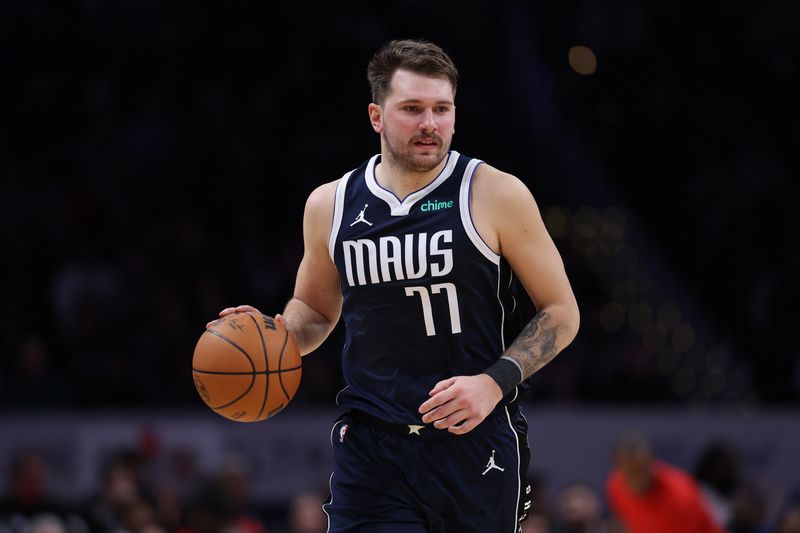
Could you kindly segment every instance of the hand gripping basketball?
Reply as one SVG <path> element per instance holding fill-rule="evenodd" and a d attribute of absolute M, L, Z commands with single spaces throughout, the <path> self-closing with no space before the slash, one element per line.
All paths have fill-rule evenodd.
<path fill-rule="evenodd" d="M 219 319 L 208 323 L 194 350 L 192 368 L 195 386 L 202 400 L 215 412 L 228 419 L 244 422 L 261 421 L 275 415 L 287 406 L 296 393 L 302 373 L 302 365 L 299 350 L 285 326 L 285 321 L 267 316 L 250 306 L 223 309 Z"/>

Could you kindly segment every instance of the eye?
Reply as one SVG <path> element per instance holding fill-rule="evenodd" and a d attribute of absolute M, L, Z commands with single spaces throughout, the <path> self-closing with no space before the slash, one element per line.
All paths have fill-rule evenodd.
<path fill-rule="evenodd" d="M 417 106 L 409 105 L 403 107 L 403 110 L 410 112 L 416 112 L 420 109 Z"/>
<path fill-rule="evenodd" d="M 437 106 L 435 110 L 439 113 L 446 113 L 450 110 L 448 106 Z"/>

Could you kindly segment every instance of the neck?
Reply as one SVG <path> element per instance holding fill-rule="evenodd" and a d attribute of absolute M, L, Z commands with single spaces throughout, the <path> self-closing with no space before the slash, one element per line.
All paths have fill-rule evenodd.
<path fill-rule="evenodd" d="M 430 184 L 442 171 L 448 160 L 447 154 L 432 170 L 420 171 L 411 170 L 399 164 L 387 150 L 382 150 L 380 163 L 375 168 L 375 178 L 381 186 L 393 192 L 401 201 L 410 194 Z"/>

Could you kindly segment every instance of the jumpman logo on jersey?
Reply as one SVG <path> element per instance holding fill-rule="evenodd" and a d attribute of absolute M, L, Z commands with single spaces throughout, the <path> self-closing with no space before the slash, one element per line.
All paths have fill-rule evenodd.
<path fill-rule="evenodd" d="M 500 467 L 495 464 L 495 450 L 492 450 L 492 451 L 491 455 L 487 464 L 486 470 L 482 473 L 482 475 L 486 475 L 491 469 L 496 469 L 502 472 L 505 469 Z"/>
<path fill-rule="evenodd" d="M 365 219 L 365 211 L 369 204 L 365 204 L 364 208 L 362 209 L 356 218 L 353 223 L 350 224 L 351 227 L 355 225 L 355 224 L 359 222 L 363 222 L 370 226 L 374 225 L 373 224 Z"/>

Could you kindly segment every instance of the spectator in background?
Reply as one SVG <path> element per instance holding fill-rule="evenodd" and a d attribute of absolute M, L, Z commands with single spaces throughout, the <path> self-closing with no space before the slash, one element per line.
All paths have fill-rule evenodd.
<path fill-rule="evenodd" d="M 187 508 L 186 525 L 178 529 L 178 533 L 213 533 L 234 527 L 235 523 L 234 514 L 220 485 L 214 480 L 209 479 L 201 482 L 196 491 L 188 503 Z"/>
<path fill-rule="evenodd" d="M 775 533 L 800 533 L 800 504 L 797 503 L 789 507 L 781 513 L 776 526 Z"/>
<path fill-rule="evenodd" d="M 43 514 L 34 517 L 30 524 L 29 533 L 68 533 L 63 521 L 57 516 L 52 514 Z"/>
<path fill-rule="evenodd" d="M 557 513 L 552 530 L 553 533 L 606 533 L 607 528 L 603 519 L 600 499 L 593 489 L 584 483 L 578 482 L 566 486 L 560 491 L 557 504 Z"/>
<path fill-rule="evenodd" d="M 322 510 L 322 504 L 325 498 L 320 492 L 306 492 L 296 496 L 291 500 L 289 508 L 288 525 L 287 533 L 325 533 L 328 529 L 328 521 L 326 516 Z"/>
<path fill-rule="evenodd" d="M 528 478 L 532 488 L 530 496 L 531 500 L 530 514 L 528 519 L 523 522 L 522 527 L 522 533 L 550 533 L 551 512 L 551 508 L 548 496 L 548 481 L 547 477 L 543 472 L 531 469 L 528 474 Z"/>
<path fill-rule="evenodd" d="M 87 515 L 92 531 L 113 531 L 126 529 L 127 523 L 132 520 L 137 523 L 142 522 L 141 518 L 146 512 L 141 507 L 149 505 L 139 481 L 138 475 L 130 452 L 122 452 L 111 459 L 102 474 L 102 483 L 100 489 L 88 506 Z"/>
<path fill-rule="evenodd" d="M 63 378 L 52 367 L 52 358 L 51 353 L 43 337 L 36 335 L 30 335 L 20 342 L 15 355 L 9 366 L 9 375 L 4 391 L 0 390 L 0 400 L 5 406 L 29 409 L 37 407 L 53 407 L 69 405 L 72 401 L 72 392 L 68 382 Z"/>
<path fill-rule="evenodd" d="M 733 497 L 731 518 L 727 526 L 730 533 L 767 533 L 771 530 L 767 527 L 768 502 L 763 490 L 754 483 L 748 482 L 740 485 L 736 490 Z"/>
<path fill-rule="evenodd" d="M 733 513 L 733 501 L 734 495 L 740 483 L 738 454 L 731 446 L 723 442 L 712 442 L 702 452 L 695 467 L 694 476 L 700 486 L 707 505 L 716 523 L 726 528 L 731 522 Z"/>
<path fill-rule="evenodd" d="M 248 516 L 244 515 L 238 507 L 235 496 L 229 493 L 229 486 L 219 476 L 202 481 L 188 505 L 186 525 L 178 529 L 177 533 L 267 533 L 262 523 Z"/>
<path fill-rule="evenodd" d="M 780 512 L 776 522 L 774 533 L 800 533 L 800 487 L 795 487 L 788 495 L 783 508 Z"/>
<path fill-rule="evenodd" d="M 264 529 L 260 511 L 254 503 L 250 491 L 250 469 L 246 458 L 237 454 L 232 454 L 227 457 L 218 476 L 217 480 L 231 511 L 235 516 L 235 523 L 244 533 L 263 533 Z"/>
<path fill-rule="evenodd" d="M 0 502 L 0 533 L 86 533 L 90 531 L 84 519 L 67 506 L 51 497 L 46 463 L 40 455 L 29 451 L 23 451 L 16 456 L 10 467 L 11 478 L 9 495 Z"/>
<path fill-rule="evenodd" d="M 714 522 L 707 508 L 699 487 L 691 476 L 679 469 L 656 459 L 647 438 L 638 433 L 628 435 L 620 440 L 614 452 L 613 469 L 608 478 L 606 488 L 609 506 L 630 533 L 723 533 L 723 529 Z"/>
<path fill-rule="evenodd" d="M 127 505 L 121 512 L 121 522 L 123 525 L 123 531 L 128 531 L 136 533 L 142 533 L 146 531 L 150 533 L 165 533 L 166 530 L 159 524 L 156 514 L 152 506 L 146 501 L 139 499 Z"/>
<path fill-rule="evenodd" d="M 534 513 L 532 513 L 526 521 L 522 525 L 522 529 L 521 533 L 550 533 L 549 525 L 549 521 L 546 515 Z"/>
<path fill-rule="evenodd" d="M 11 520 L 16 516 L 28 519 L 46 513 L 57 515 L 63 514 L 62 505 L 51 498 L 48 483 L 47 467 L 42 457 L 35 453 L 26 451 L 18 454 L 11 465 L 10 495 L 0 503 L 0 520 Z"/>

